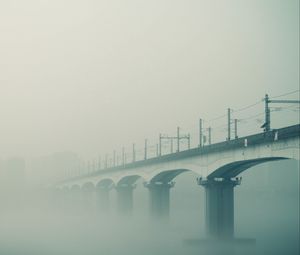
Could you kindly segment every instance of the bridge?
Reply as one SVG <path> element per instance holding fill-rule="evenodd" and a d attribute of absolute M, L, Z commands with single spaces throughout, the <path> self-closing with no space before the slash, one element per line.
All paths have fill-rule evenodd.
<path fill-rule="evenodd" d="M 267 162 L 279 160 L 292 159 L 299 160 L 300 124 L 277 129 L 269 130 L 256 134 L 226 141 L 159 156 L 152 158 L 133 162 L 66 179 L 56 184 L 56 188 L 72 195 L 73 199 L 83 199 L 87 203 L 97 203 L 102 210 L 107 210 L 109 203 L 109 191 L 114 188 L 117 192 L 118 207 L 121 212 L 128 214 L 133 210 L 133 193 L 138 179 L 143 178 L 144 186 L 149 192 L 149 205 L 150 215 L 155 219 L 167 220 L 170 212 L 170 190 L 175 187 L 174 179 L 179 175 L 187 171 L 192 171 L 198 175 L 197 184 L 205 188 L 205 219 L 207 236 L 211 238 L 226 239 L 234 239 L 234 187 L 241 184 L 241 179 L 240 175 L 243 171 L 250 170 L 253 166 Z"/>

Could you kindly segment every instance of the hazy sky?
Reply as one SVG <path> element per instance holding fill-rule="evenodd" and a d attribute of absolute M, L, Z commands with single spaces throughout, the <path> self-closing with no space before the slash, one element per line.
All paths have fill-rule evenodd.
<path fill-rule="evenodd" d="M 227 107 L 238 108 L 254 103 L 263 97 L 266 92 L 273 96 L 298 89 L 299 81 L 299 0 L 206 1 L 192 0 L 153 0 L 149 1 L 133 0 L 121 1 L 79 0 L 0 0 L 0 7 L 0 158 L 14 155 L 28 157 L 60 151 L 72 150 L 87 157 L 137 142 L 141 147 L 145 136 L 154 141 L 159 132 L 170 133 L 179 125 L 185 127 L 196 125 L 198 117 L 211 118 L 224 114 Z"/>

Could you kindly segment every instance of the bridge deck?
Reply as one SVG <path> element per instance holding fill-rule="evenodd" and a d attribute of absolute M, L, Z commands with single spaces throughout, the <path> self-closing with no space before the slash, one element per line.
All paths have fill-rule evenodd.
<path fill-rule="evenodd" d="M 300 136 L 300 124 L 291 126 L 272 130 L 271 131 L 247 136 L 227 141 L 217 143 L 213 144 L 173 153 L 164 155 L 157 157 L 133 162 L 123 165 L 100 170 L 87 174 L 70 178 L 66 180 L 61 181 L 60 183 L 64 183 L 70 181 L 78 180 L 84 178 L 97 176 L 105 173 L 125 170 L 127 169 L 150 165 L 174 160 L 178 160 L 191 157 L 208 154 L 216 152 L 221 152 L 234 149 L 241 148 L 245 147 L 245 140 L 247 140 L 247 146 L 249 147 L 255 145 L 267 143 L 274 141 L 276 134 L 278 140 L 287 139 L 295 137 Z"/>

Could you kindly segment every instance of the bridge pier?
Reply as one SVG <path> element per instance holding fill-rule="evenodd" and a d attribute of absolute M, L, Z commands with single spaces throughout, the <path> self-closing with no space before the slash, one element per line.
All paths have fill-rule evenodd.
<path fill-rule="evenodd" d="M 202 178 L 199 178 L 197 183 L 205 188 L 205 203 L 206 207 L 205 211 L 206 231 L 208 237 L 214 239 L 234 239 L 234 186 L 241 184 L 241 179 L 229 179 L 219 178 L 203 180 Z"/>
<path fill-rule="evenodd" d="M 108 186 L 104 185 L 106 186 L 97 186 L 96 189 L 96 197 L 97 209 L 102 212 L 108 212 L 110 208 L 109 193 L 112 188 L 112 186 Z"/>
<path fill-rule="evenodd" d="M 72 203 L 71 190 L 68 188 L 63 188 L 62 191 L 61 195 L 62 195 L 61 207 L 64 212 L 69 212 L 71 209 Z"/>
<path fill-rule="evenodd" d="M 94 211 L 95 207 L 95 187 L 91 186 L 87 186 L 82 188 L 82 201 L 83 211 L 90 213 Z"/>
<path fill-rule="evenodd" d="M 54 203 L 56 207 L 60 210 L 65 210 L 68 203 L 68 192 L 67 190 L 63 188 L 64 189 L 56 189 L 54 192 Z"/>
<path fill-rule="evenodd" d="M 83 203 L 83 195 L 81 191 L 79 186 L 75 187 L 70 190 L 71 194 L 71 208 L 74 213 L 81 209 L 82 209 Z"/>
<path fill-rule="evenodd" d="M 134 184 L 120 184 L 115 187 L 116 191 L 117 191 L 117 195 L 118 211 L 123 214 L 127 214 L 127 215 L 132 213 L 133 205 L 133 190 L 135 189 L 136 185 Z"/>
<path fill-rule="evenodd" d="M 144 183 L 144 186 L 148 188 L 149 192 L 149 200 L 150 214 L 153 219 L 157 219 L 168 220 L 169 216 L 170 206 L 170 188 L 174 187 L 175 182 L 166 182 L 168 183 L 160 182 L 151 182 L 147 183 Z"/>

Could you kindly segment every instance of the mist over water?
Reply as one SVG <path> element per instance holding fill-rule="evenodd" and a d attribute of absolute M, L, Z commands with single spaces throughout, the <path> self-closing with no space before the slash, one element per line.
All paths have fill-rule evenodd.
<path fill-rule="evenodd" d="M 2 197 L 0 216 L 0 254 L 25 255 L 46 255 L 121 254 L 125 255 L 152 254 L 164 255 L 173 254 L 258 254 L 273 254 L 299 254 L 299 165 L 297 161 L 290 160 L 256 166 L 243 173 L 243 180 L 241 185 L 235 188 L 235 237 L 240 238 L 252 238 L 256 240 L 255 244 L 239 243 L 232 248 L 220 243 L 206 243 L 205 238 L 204 209 L 204 189 L 196 184 L 196 175 L 188 172 L 177 177 L 175 186 L 171 191 L 170 222 L 159 222 L 150 219 L 148 209 L 148 191 L 142 184 L 142 180 L 137 181 L 137 187 L 134 191 L 134 207 L 132 215 L 121 215 L 117 208 L 115 191 L 111 190 L 109 211 L 102 212 L 92 205 L 80 205 L 47 191 L 40 189 L 33 190 L 19 189 L 14 191 L 23 193 L 22 197 L 10 197 L 20 204 L 11 202 L 8 206 L 7 199 Z"/>
<path fill-rule="evenodd" d="M 284 142 L 275 130 L 300 123 L 299 104 L 290 100 L 299 101 L 299 0 L 253 0 L 249 1 L 231 0 L 222 1 L 200 0 L 28 0 L 0 0 L 0 245 L 0 255 L 240 255 L 299 255 L 299 162 L 291 160 L 278 161 L 255 166 L 242 173 L 242 183 L 234 188 L 235 242 L 213 241 L 207 238 L 205 228 L 205 189 L 196 183 L 196 173 L 184 172 L 175 177 L 175 187 L 170 189 L 170 218 L 164 221 L 151 219 L 149 189 L 144 186 L 144 180 L 138 179 L 133 194 L 133 214 L 119 213 L 118 195 L 114 186 L 110 191 L 109 206 L 104 211 L 86 191 L 77 186 L 78 190 L 57 189 L 57 182 L 109 170 L 114 166 L 127 168 L 127 163 L 148 159 L 169 154 L 177 160 L 175 150 L 182 151 L 260 133 L 269 126 L 275 142 L 276 151 Z M 168 198 L 168 193 L 164 190 L 157 201 Z M 252 150 L 251 143 L 244 139 L 244 146 Z M 227 223 L 231 226 L 231 214 L 227 212 Z M 213 160 L 224 159 L 221 151 Z M 239 183 L 237 179 L 229 181 L 229 185 Z M 223 207 L 229 209 L 232 201 L 230 195 L 229 203 Z M 291 150 L 297 151 L 296 145 L 292 141 Z M 163 188 L 172 186 L 169 182 Z"/>

